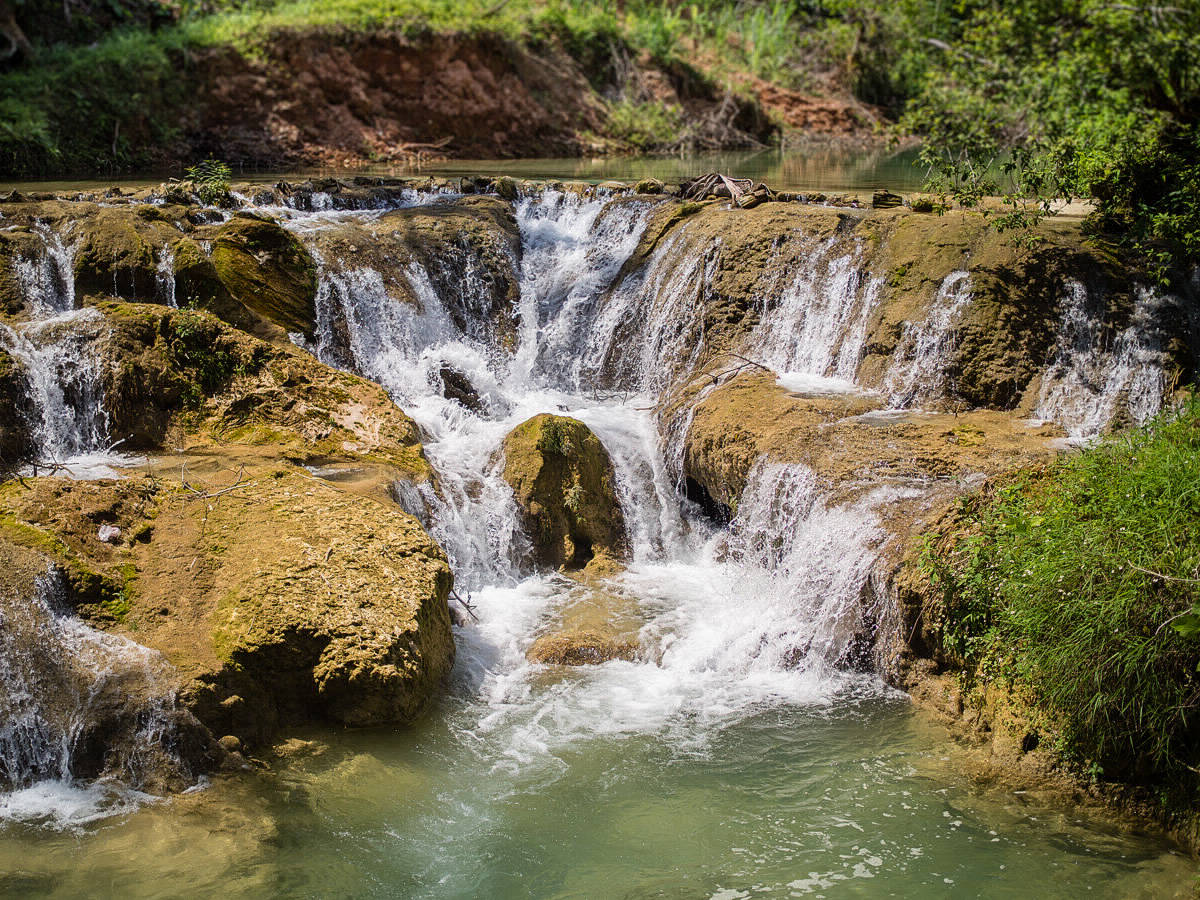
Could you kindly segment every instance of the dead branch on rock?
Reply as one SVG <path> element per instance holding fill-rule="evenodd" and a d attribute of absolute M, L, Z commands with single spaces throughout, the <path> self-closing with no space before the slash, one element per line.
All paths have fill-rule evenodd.
<path fill-rule="evenodd" d="M 203 500 L 209 500 L 218 498 L 235 490 L 240 487 L 252 485 L 255 481 L 247 481 L 244 476 L 245 468 L 244 464 L 240 466 L 234 482 L 217 490 L 201 490 L 192 484 L 188 482 L 186 475 L 186 462 L 181 467 L 181 483 L 184 489 L 190 493 L 180 498 L 186 501 Z"/>

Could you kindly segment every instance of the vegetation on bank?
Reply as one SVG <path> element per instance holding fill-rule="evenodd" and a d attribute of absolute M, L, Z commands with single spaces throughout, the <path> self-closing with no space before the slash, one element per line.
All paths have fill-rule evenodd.
<path fill-rule="evenodd" d="M 998 682 L 1025 696 L 1060 742 L 1059 751 L 1101 778 L 1155 787 L 1167 808 L 1189 805 L 1200 786 L 1200 399 L 1191 398 L 1180 410 L 1041 470 L 1026 473 L 986 493 L 962 499 L 951 535 L 926 544 L 921 563 L 941 599 L 943 649 L 962 664 L 965 677 L 976 685 Z"/>
<path fill-rule="evenodd" d="M 1063 198 L 1093 197 L 1092 229 L 1120 242 L 1157 275 L 1191 264 L 1200 252 L 1200 9 L 1195 0 L 1170 5 L 1116 4 L 1101 0 L 957 0 L 945 3 L 867 0 L 598 0 L 110 0 L 103 4 L 68 0 L 62 5 L 3 0 L 31 33 L 0 76 L 0 171 L 13 176 L 126 171 L 151 166 L 180 136 L 195 96 L 189 74 L 196 51 L 227 46 L 254 57 L 280 29 L 400 30 L 414 35 L 448 31 L 496 34 L 535 49 L 547 41 L 566 48 L 609 102 L 611 139 L 630 149 L 670 148 L 681 127 L 680 110 L 663 105 L 631 74 L 630 59 L 645 58 L 670 71 L 690 66 L 726 89 L 749 92 L 763 82 L 813 93 L 852 96 L 879 109 L 896 134 L 909 132 L 925 139 L 925 162 L 940 189 L 967 206 L 986 194 L 1007 193 L 1012 208 L 994 219 L 1000 228 L 1024 229 Z"/>

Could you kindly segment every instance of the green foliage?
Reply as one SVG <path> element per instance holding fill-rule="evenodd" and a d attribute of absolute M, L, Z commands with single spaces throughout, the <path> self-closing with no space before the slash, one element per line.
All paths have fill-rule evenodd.
<path fill-rule="evenodd" d="M 989 194 L 1004 194 L 1009 208 L 996 222 L 1001 227 L 1025 231 L 1052 210 L 1054 201 L 1082 197 L 1095 199 L 1091 228 L 1114 235 L 1163 279 L 1172 266 L 1186 265 L 1200 249 L 1200 210 L 1197 115 L 1200 105 L 1200 18 L 1195 3 L 1155 7 L 1082 0 L 1067 3 L 1033 0 L 996 4 L 979 0 L 962 0 L 929 47 L 925 68 L 904 116 L 905 127 L 925 138 L 924 159 L 938 187 L 969 206 Z"/>
<path fill-rule="evenodd" d="M 204 396 L 219 392 L 233 376 L 244 370 L 244 362 L 236 351 L 222 336 L 220 326 L 202 315 L 181 311 L 163 320 L 163 334 L 170 360 L 192 379 L 185 387 L 185 404 L 198 407 L 203 401 Z"/>
<path fill-rule="evenodd" d="M 950 547 L 925 546 L 922 563 L 941 592 L 944 616 L 943 645 L 975 678 L 1005 678 L 1028 688 L 1039 707 L 1061 728 L 1067 752 L 1117 778 L 1164 782 L 1191 792 L 1198 786 L 1195 767 L 1200 761 L 1200 400 L 1192 398 L 1181 410 L 1129 435 L 1112 439 L 1037 474 L 1019 478 L 987 496 L 964 500 L 957 538 Z"/>
<path fill-rule="evenodd" d="M 542 424 L 541 431 L 536 444 L 537 449 L 547 454 L 554 454 L 562 456 L 568 456 L 575 450 L 571 437 L 570 427 L 555 419 L 549 419 Z"/>
<path fill-rule="evenodd" d="M 209 158 L 185 170 L 187 175 L 195 184 L 197 194 L 204 204 L 217 205 L 229 198 L 231 169 L 225 162 Z"/>
<path fill-rule="evenodd" d="M 679 139 L 683 129 L 683 118 L 681 110 L 675 106 L 665 106 L 659 103 L 622 100 L 610 105 L 607 133 L 613 138 L 638 150 L 653 150 L 671 145 Z"/>

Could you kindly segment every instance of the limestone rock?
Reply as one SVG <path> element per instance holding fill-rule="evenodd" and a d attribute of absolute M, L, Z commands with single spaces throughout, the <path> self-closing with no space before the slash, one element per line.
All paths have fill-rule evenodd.
<path fill-rule="evenodd" d="M 289 332 L 299 332 L 311 338 L 315 325 L 316 266 L 308 252 L 296 238 L 271 219 L 243 213 L 236 215 L 217 232 L 211 260 L 222 283 L 234 298 L 253 313 Z"/>
<path fill-rule="evenodd" d="M 183 704 L 214 734 L 233 734 L 257 744 L 282 727 L 318 719 L 357 725 L 409 722 L 418 715 L 450 669 L 454 656 L 447 597 L 453 580 L 443 553 L 413 519 L 391 504 L 369 500 L 281 466 L 264 465 L 228 474 L 223 493 L 194 473 L 187 487 L 179 476 L 163 474 L 112 481 L 77 482 L 55 478 L 36 478 L 0 487 L 0 568 L 13 568 L 31 553 L 64 569 L 70 602 L 85 616 L 162 653 L 177 672 Z M 100 541 L 97 520 L 145 538 L 115 545 Z"/>
<path fill-rule="evenodd" d="M 526 654 L 530 662 L 560 665 L 594 665 L 616 659 L 631 661 L 636 659 L 639 647 L 636 641 L 618 638 L 591 631 L 571 631 L 543 635 L 532 644 Z"/>
<path fill-rule="evenodd" d="M 594 557 L 619 558 L 625 554 L 624 520 L 614 491 L 615 477 L 612 462 L 603 445 L 581 421 L 543 413 L 517 426 L 504 440 L 504 478 L 511 485 L 533 547 L 533 562 L 544 567 L 584 568 Z"/>

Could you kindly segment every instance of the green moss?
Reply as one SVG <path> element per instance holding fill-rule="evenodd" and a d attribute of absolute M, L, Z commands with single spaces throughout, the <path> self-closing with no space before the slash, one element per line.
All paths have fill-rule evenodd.
<path fill-rule="evenodd" d="M 295 237 L 273 221 L 248 214 L 237 215 L 219 231 L 213 248 L 212 263 L 223 285 L 236 300 L 252 312 L 290 332 L 298 332 L 311 337 L 314 328 L 316 287 L 316 265 L 309 253 Z"/>

